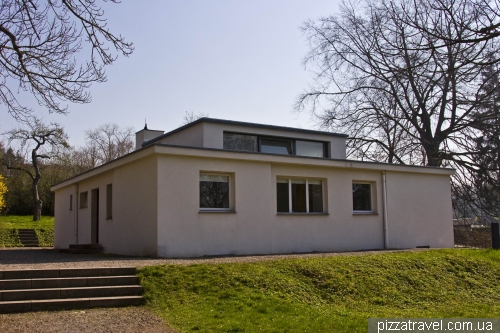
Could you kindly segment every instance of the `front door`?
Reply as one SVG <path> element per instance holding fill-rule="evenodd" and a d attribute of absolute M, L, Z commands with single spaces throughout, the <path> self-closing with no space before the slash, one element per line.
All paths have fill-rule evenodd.
<path fill-rule="evenodd" d="M 99 242 L 99 188 L 95 188 L 97 189 L 92 189 L 91 194 L 92 195 L 91 200 L 91 244 L 98 244 Z"/>

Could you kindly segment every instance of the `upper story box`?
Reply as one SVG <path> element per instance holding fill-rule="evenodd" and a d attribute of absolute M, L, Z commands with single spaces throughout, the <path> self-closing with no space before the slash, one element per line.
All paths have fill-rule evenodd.
<path fill-rule="evenodd" d="M 305 156 L 323 158 L 346 159 L 346 140 L 348 136 L 344 134 L 268 125 L 208 118 L 201 118 L 193 122 L 165 134 L 161 131 L 150 130 L 146 128 L 136 133 L 136 150 L 151 144 L 162 144 L 230 150 L 288 155 Z"/>

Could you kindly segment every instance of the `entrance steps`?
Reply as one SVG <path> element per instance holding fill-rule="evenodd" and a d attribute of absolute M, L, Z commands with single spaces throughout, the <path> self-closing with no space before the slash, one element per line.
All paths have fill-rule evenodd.
<path fill-rule="evenodd" d="M 20 240 L 24 247 L 39 247 L 39 242 L 36 233 L 34 229 L 18 229 L 18 233 Z"/>
<path fill-rule="evenodd" d="M 58 269 L 0 270 L 0 313 L 9 313 L 93 308 L 98 307 L 117 307 L 143 304 L 142 288 L 139 284 L 135 266 L 125 268 L 72 268 Z"/>
<path fill-rule="evenodd" d="M 61 253 L 83 254 L 95 254 L 102 253 L 103 249 L 102 245 L 98 244 L 70 244 L 68 249 L 59 249 L 60 254 Z"/>

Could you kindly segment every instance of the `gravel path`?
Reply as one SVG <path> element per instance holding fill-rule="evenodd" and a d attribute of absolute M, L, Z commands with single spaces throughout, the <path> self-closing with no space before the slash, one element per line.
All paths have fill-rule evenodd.
<path fill-rule="evenodd" d="M 51 312 L 40 312 L 16 314 L 0 314 L 0 332 L 28 332 L 33 333 L 37 332 L 44 333 L 50 332 L 59 333 L 82 333 L 119 332 L 134 333 L 138 332 L 145 333 L 158 333 L 162 332 L 171 333 L 175 333 L 163 320 L 155 315 L 145 307 L 130 307 L 124 308 L 88 309 L 84 310 Z"/>
<path fill-rule="evenodd" d="M 157 265 L 174 264 L 185 265 L 207 263 L 219 263 L 250 262 L 274 260 L 289 258 L 320 257 L 354 255 L 378 254 L 391 252 L 414 251 L 425 251 L 425 249 L 397 250 L 398 251 L 363 251 L 357 252 L 323 253 L 299 254 L 273 255 L 243 256 L 205 257 L 195 258 L 169 259 L 131 257 L 101 254 L 74 254 L 60 253 L 56 250 L 49 248 L 0 248 L 0 270 L 25 269 L 62 268 L 113 267 L 140 267 Z"/>
<path fill-rule="evenodd" d="M 147 307 L 112 308 L 51 312 L 41 312 L 17 314 L 0 314 L 0 332 L 66 332 L 70 333 L 117 332 L 135 332 L 154 333 L 159 332 L 176 333 L 163 320 L 154 314 Z M 334 253 L 295 254 L 281 255 L 208 257 L 185 259 L 167 259 L 145 258 L 98 254 L 70 254 L 60 253 L 56 250 L 48 248 L 0 248 L 0 270 L 25 269 L 106 267 L 141 267 L 155 265 L 175 264 L 184 265 L 207 263 L 251 262 L 304 257 L 318 257 L 375 254 L 400 251 L 373 251 Z M 413 249 L 411 251 L 422 251 Z"/>

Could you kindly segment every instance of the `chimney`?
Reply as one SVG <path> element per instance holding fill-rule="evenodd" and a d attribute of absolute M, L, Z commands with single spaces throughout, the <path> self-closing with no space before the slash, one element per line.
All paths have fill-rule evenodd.
<path fill-rule="evenodd" d="M 141 131 L 136 132 L 136 150 L 141 149 L 144 142 L 151 140 L 164 134 L 164 131 L 153 130 L 149 130 L 147 126 L 147 124 L 145 124 L 144 129 L 140 130 Z"/>

